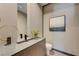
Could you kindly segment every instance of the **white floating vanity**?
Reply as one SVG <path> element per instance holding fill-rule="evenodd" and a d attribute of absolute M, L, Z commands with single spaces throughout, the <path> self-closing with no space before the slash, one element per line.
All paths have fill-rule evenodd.
<path fill-rule="evenodd" d="M 16 42 L 15 47 L 12 47 L 13 46 L 7 45 L 7 46 L 4 46 L 0 48 L 3 49 L 2 51 L 0 50 L 0 55 L 4 55 L 4 56 L 11 56 L 12 55 L 12 56 L 45 56 L 46 55 L 46 46 L 45 45 L 46 44 L 45 38 L 36 38 L 36 39 L 34 39 L 18 44 Z M 11 50 L 13 50 L 12 52 Z M 1 52 L 3 53 L 1 54 Z M 9 49 L 8 48 L 9 48 Z M 12 49 L 13 48 L 13 49 Z M 8 50 L 7 50 L 8 49 Z M 8 51 L 9 50 L 9 51 Z"/>

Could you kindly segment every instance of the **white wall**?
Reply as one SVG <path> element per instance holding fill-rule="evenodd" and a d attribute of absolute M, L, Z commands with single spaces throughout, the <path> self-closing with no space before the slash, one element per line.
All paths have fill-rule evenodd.
<path fill-rule="evenodd" d="M 8 55 L 8 54 L 13 52 L 15 48 L 15 45 L 17 37 L 17 14 L 16 16 L 17 12 L 17 6 L 14 2 L 14 4 L 9 4 L 11 3 L 7 4 L 9 3 L 2 4 L 4 3 L 0 4 L 0 19 L 1 17 L 0 26 L 0 39 L 7 40 L 5 39 L 9 36 L 11 36 L 11 41 L 12 41 L 11 45 L 5 46 L 0 46 L 0 55 Z"/>
<path fill-rule="evenodd" d="M 32 36 L 31 33 L 32 35 L 31 31 L 35 30 L 39 30 L 40 34 L 39 36 L 41 37 L 42 35 L 42 11 L 41 6 L 40 6 L 36 3 L 30 3 L 32 4 L 27 4 L 27 16 L 28 14 L 27 19 L 27 23 L 28 27 L 27 25 L 28 30 L 26 31 L 28 31 L 28 35 L 31 36 Z"/>
<path fill-rule="evenodd" d="M 78 41 L 79 37 L 78 34 L 79 36 L 79 15 L 78 17 L 79 11 L 78 12 L 79 8 L 79 5 L 69 4 L 52 4 L 44 8 L 44 37 L 46 37 L 47 41 L 48 42 L 52 44 L 54 48 L 58 49 L 59 50 L 63 51 L 77 55 L 79 55 L 79 45 L 78 47 L 79 43 L 79 39 Z M 61 15 L 66 15 L 66 31 L 64 32 L 50 32 L 49 29 L 49 20 L 51 17 L 60 16 Z"/>

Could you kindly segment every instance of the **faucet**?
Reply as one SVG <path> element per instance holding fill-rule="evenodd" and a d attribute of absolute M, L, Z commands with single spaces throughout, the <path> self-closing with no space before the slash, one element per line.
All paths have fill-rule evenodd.
<path fill-rule="evenodd" d="M 24 37 L 27 42 L 27 40 L 28 35 L 26 35 L 25 33 Z"/>

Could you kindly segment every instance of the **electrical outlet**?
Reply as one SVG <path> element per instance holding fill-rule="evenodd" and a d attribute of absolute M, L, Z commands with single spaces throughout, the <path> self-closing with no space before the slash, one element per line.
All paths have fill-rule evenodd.
<path fill-rule="evenodd" d="M 0 19 L 0 28 L 2 26 L 1 17 Z"/>
<path fill-rule="evenodd" d="M 1 19 L 0 17 L 0 21 L 1 23 Z"/>

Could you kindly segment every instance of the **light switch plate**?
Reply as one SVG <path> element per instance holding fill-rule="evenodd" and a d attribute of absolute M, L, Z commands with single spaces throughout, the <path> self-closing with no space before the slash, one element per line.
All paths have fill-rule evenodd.
<path fill-rule="evenodd" d="M 1 17 L 0 19 L 0 24 L 1 22 Z"/>

